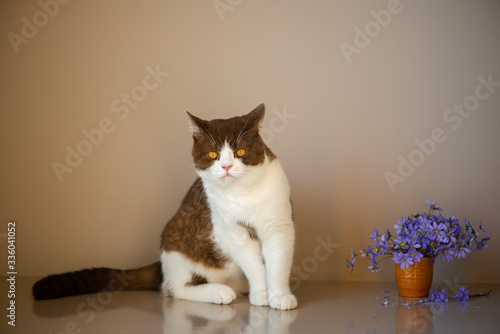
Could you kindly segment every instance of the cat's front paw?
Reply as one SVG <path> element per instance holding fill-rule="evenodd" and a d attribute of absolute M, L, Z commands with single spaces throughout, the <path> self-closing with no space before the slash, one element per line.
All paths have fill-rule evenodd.
<path fill-rule="evenodd" d="M 260 291 L 256 292 L 251 292 L 249 296 L 250 302 L 252 305 L 259 306 L 267 306 L 268 304 L 268 295 L 267 291 Z"/>
<path fill-rule="evenodd" d="M 228 304 L 235 300 L 236 299 L 236 295 L 233 289 L 228 286 L 220 284 L 214 284 L 212 285 L 211 286 L 211 294 L 210 299 L 212 303 L 219 304 Z"/>
<path fill-rule="evenodd" d="M 277 296 L 276 296 L 270 299 L 269 304 L 269 306 L 275 309 L 284 310 L 288 310 L 296 308 L 298 304 L 296 298 L 293 294 L 285 294 Z"/>

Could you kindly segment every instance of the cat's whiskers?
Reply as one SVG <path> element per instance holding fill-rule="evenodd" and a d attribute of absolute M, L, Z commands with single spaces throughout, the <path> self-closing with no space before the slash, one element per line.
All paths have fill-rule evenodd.
<path fill-rule="evenodd" d="M 242 134 L 239 140 L 243 139 L 252 129 L 253 131 L 253 128 L 251 128 L 249 129 Z"/>
<path fill-rule="evenodd" d="M 241 137 L 243 132 L 247 125 L 249 120 L 249 118 L 248 118 L 245 123 L 245 124 L 238 135 L 237 140 L 236 138 L 236 143 L 240 143 L 238 142 L 240 141 L 242 137 Z"/>
<path fill-rule="evenodd" d="M 195 189 L 198 188 L 203 187 L 203 183 L 201 179 L 199 179 L 199 181 L 194 185 Z"/>
<path fill-rule="evenodd" d="M 198 202 L 197 204 L 199 205 L 205 197 L 205 193 L 204 189 L 201 189 L 203 190 L 199 192 L 200 196 L 199 194 Z M 203 184 L 202 180 L 200 178 L 199 181 L 195 184 L 194 185 L 194 189 L 201 188 L 199 187 L 203 188 Z"/>
<path fill-rule="evenodd" d="M 205 197 L 205 192 L 203 191 L 201 191 L 199 196 L 197 205 L 199 206 L 202 201 Z"/>
<path fill-rule="evenodd" d="M 245 186 L 250 187 L 255 184 L 255 183 L 257 180 L 257 178 L 253 175 L 249 173 L 245 173 L 245 176 L 241 178 L 241 181 Z"/>
<path fill-rule="evenodd" d="M 252 127 L 247 130 L 242 134 L 241 135 L 237 141 L 238 142 L 245 137 L 248 133 L 254 129 L 256 129 L 254 128 L 259 126 L 257 125 L 256 125 Z"/>
<path fill-rule="evenodd" d="M 209 130 L 207 128 L 203 123 L 202 125 L 204 130 L 205 130 L 203 134 L 216 146 L 217 146 L 216 142 Z"/>

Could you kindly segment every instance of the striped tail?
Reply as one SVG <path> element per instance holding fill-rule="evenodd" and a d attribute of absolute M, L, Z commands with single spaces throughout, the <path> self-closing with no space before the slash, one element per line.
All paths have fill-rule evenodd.
<path fill-rule="evenodd" d="M 106 268 L 100 268 L 86 269 L 78 271 L 52 275 L 46 277 L 38 281 L 33 286 L 32 291 L 35 300 L 42 300 L 59 298 L 76 295 L 95 293 L 105 290 L 109 291 L 128 290 L 159 290 L 162 280 L 162 275 L 160 261 L 156 263 L 140 268 L 129 270 L 122 270 Z"/>

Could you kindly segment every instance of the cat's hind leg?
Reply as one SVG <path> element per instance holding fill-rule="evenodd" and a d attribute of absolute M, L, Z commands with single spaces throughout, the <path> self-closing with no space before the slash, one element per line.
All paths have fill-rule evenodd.
<path fill-rule="evenodd" d="M 173 293 L 174 298 L 183 299 L 194 301 L 205 302 L 217 304 L 228 304 L 232 302 L 236 297 L 235 292 L 228 286 L 223 284 L 213 283 L 205 283 L 200 285 L 192 286 L 187 285 L 174 290 Z"/>
<path fill-rule="evenodd" d="M 195 264 L 184 256 L 176 252 L 166 252 L 164 251 L 161 256 L 162 269 L 164 278 L 162 286 L 162 290 L 164 294 L 179 299 L 220 304 L 229 304 L 236 298 L 236 294 L 232 288 L 222 283 L 224 280 L 223 275 L 218 275 L 213 273 L 214 270 L 207 269 Z"/>

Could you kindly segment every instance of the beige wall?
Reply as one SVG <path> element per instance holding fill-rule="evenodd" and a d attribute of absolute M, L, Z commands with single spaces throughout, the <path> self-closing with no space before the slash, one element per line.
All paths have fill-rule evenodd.
<path fill-rule="evenodd" d="M 195 176 L 190 154 L 191 138 L 187 131 L 186 110 L 206 119 L 239 116 L 264 101 L 269 111 L 264 125 L 266 141 L 280 158 L 288 174 L 293 191 L 297 236 L 295 261 L 300 278 L 336 280 L 392 280 L 392 262 L 383 274 L 371 275 L 360 267 L 351 278 L 344 264 L 350 248 L 368 244 L 372 227 L 391 227 L 401 216 L 425 209 L 425 199 L 437 200 L 447 214 L 482 221 L 494 236 L 490 248 L 462 260 L 436 265 L 436 280 L 499 282 L 498 245 L 500 190 L 500 112 L 500 86 L 481 87 L 480 77 L 500 83 L 500 2 L 494 1 L 283 1 L 208 0 L 204 1 L 73 1 L 55 6 L 55 0 L 3 1 L 0 5 L 1 141 L 0 239 L 4 248 L 8 220 L 17 220 L 18 274 L 40 275 L 92 266 L 133 267 L 157 260 L 160 233 L 166 221 L 172 216 Z M 384 173 L 397 173 L 402 158 L 419 164 L 391 188 Z M 462 116 L 448 109 L 466 102 L 473 111 Z M 72 157 L 67 167 L 67 147 L 87 154 L 79 161 Z M 416 141 L 427 142 L 428 154 L 420 153 Z M 330 255 L 317 247 L 329 242 Z M 57 177 L 53 164 L 67 170 Z M 85 138 L 84 129 L 92 135 L 93 145 Z"/>

